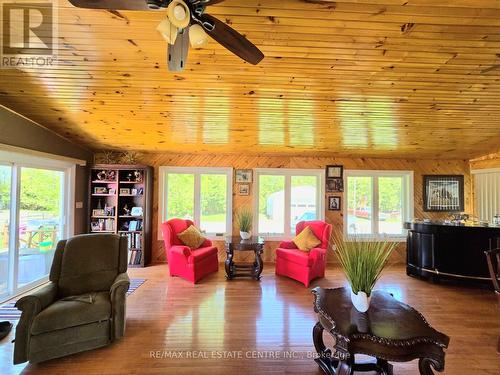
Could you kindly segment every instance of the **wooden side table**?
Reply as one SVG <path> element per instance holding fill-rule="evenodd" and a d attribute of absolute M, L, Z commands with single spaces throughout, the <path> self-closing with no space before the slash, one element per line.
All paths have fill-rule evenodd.
<path fill-rule="evenodd" d="M 226 278 L 230 280 L 236 277 L 251 277 L 256 280 L 260 280 L 263 269 L 263 262 L 261 256 L 264 246 L 264 241 L 262 237 L 251 237 L 250 239 L 244 240 L 237 236 L 228 236 L 225 240 L 226 253 L 227 257 L 225 262 Z M 235 249 L 237 251 L 253 251 L 255 254 L 255 259 L 253 264 L 236 264 L 233 259 Z"/>
<path fill-rule="evenodd" d="M 387 361 L 406 362 L 419 358 L 419 370 L 421 375 L 434 375 L 432 368 L 438 371 L 443 371 L 445 354 L 444 349 L 448 347 L 449 337 L 433 329 L 418 311 L 407 305 L 398 301 L 389 293 L 378 291 L 373 292 L 369 310 L 365 313 L 360 313 L 353 307 L 350 297 L 350 292 L 349 288 L 325 289 L 317 287 L 311 291 L 315 296 L 314 308 L 318 316 L 318 322 L 313 329 L 313 341 L 318 355 L 315 360 L 323 371 L 329 375 L 350 375 L 354 371 L 376 371 L 381 374 L 392 375 L 392 365 Z M 365 354 L 376 358 L 376 363 L 357 364 L 354 359 L 354 354 Z M 326 348 L 323 339 L 324 329 L 335 339 L 333 350 Z"/>

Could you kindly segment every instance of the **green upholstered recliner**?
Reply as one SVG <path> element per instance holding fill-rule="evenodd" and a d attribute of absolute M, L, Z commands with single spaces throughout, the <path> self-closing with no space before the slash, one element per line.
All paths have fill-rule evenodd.
<path fill-rule="evenodd" d="M 107 345 L 124 335 L 126 295 L 130 282 L 127 273 L 127 239 L 114 234 L 87 234 L 60 241 L 57 245 L 49 277 L 50 282 L 40 289 L 18 300 L 15 306 L 23 312 L 16 329 L 14 356 L 14 365 L 26 361 L 36 363 Z"/>

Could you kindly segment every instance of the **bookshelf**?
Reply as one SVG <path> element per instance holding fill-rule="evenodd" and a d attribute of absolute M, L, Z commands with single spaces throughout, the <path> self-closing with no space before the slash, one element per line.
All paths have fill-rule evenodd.
<path fill-rule="evenodd" d="M 152 167 L 140 165 L 120 165 L 98 164 L 91 167 L 89 182 L 89 233 L 115 233 L 128 238 L 128 259 L 129 267 L 143 267 L 150 262 L 151 250 L 151 236 L 152 186 L 153 172 Z"/>

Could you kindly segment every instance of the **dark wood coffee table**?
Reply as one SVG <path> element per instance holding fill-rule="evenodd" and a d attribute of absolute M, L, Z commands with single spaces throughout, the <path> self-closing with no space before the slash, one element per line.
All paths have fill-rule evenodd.
<path fill-rule="evenodd" d="M 236 277 L 251 277 L 256 280 L 260 280 L 263 269 L 263 262 L 261 256 L 264 246 L 264 240 L 260 237 L 252 237 L 246 241 L 237 236 L 228 236 L 225 240 L 226 253 L 227 257 L 225 264 L 226 276 L 228 280 L 230 280 Z M 253 264 L 236 264 L 233 260 L 234 252 L 235 250 L 240 251 L 253 251 L 255 254 L 255 259 Z"/>
<path fill-rule="evenodd" d="M 449 337 L 433 329 L 419 312 L 411 307 L 395 299 L 391 294 L 380 291 L 373 291 L 369 310 L 365 313 L 360 313 L 353 307 L 350 297 L 350 290 L 346 288 L 326 289 L 316 287 L 311 291 L 315 296 L 314 308 L 318 315 L 319 320 L 313 330 L 313 341 L 318 355 L 315 360 L 323 371 L 329 375 L 349 375 L 354 371 L 377 371 L 381 374 L 392 375 L 392 365 L 387 361 L 404 362 L 419 359 L 419 366 L 420 374 L 427 375 L 434 374 L 431 366 L 438 371 L 443 371 L 445 354 L 444 349 L 448 347 Z M 365 354 L 376 358 L 376 363 L 355 363 L 354 354 Z M 323 340 L 323 333 L 324 329 L 333 336 L 335 343 L 331 350 L 326 347 Z"/>

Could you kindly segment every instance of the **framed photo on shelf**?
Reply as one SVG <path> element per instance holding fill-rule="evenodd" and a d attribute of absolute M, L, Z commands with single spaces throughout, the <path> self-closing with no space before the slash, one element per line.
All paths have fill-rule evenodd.
<path fill-rule="evenodd" d="M 326 180 L 326 192 L 343 192 L 344 188 L 343 183 L 343 179 L 341 178 L 331 178 Z"/>
<path fill-rule="evenodd" d="M 326 168 L 326 177 L 327 179 L 334 178 L 343 178 L 343 166 L 341 165 L 327 165 Z"/>
<path fill-rule="evenodd" d="M 143 209 L 144 208 L 136 206 L 138 207 L 132 207 L 130 213 L 131 216 L 142 216 L 143 214 Z"/>
<path fill-rule="evenodd" d="M 105 187 L 94 187 L 94 194 L 108 194 L 108 189 Z"/>
<path fill-rule="evenodd" d="M 130 189 L 128 188 L 120 188 L 119 191 L 120 194 L 126 195 L 130 195 Z"/>
<path fill-rule="evenodd" d="M 339 196 L 330 196 L 329 198 L 328 205 L 328 209 L 331 211 L 341 211 L 341 197 Z"/>
<path fill-rule="evenodd" d="M 107 215 L 104 209 L 93 209 L 92 212 L 92 216 L 107 216 Z"/>
<path fill-rule="evenodd" d="M 114 188 L 109 188 L 108 193 L 108 194 L 113 195 L 117 194 L 116 193 L 116 189 Z"/>
<path fill-rule="evenodd" d="M 131 189 L 131 194 L 135 196 L 138 195 L 138 189 L 134 188 Z"/>
<path fill-rule="evenodd" d="M 242 184 L 238 185 L 238 195 L 243 196 L 249 196 L 250 194 L 250 185 L 248 184 Z"/>
<path fill-rule="evenodd" d="M 94 221 L 92 222 L 91 223 L 91 231 L 96 232 L 101 230 L 100 227 L 100 226 L 99 222 L 95 221 Z"/>
<path fill-rule="evenodd" d="M 235 173 L 235 177 L 236 183 L 251 183 L 252 181 L 252 169 L 236 169 Z"/>
<path fill-rule="evenodd" d="M 446 212 L 460 212 L 464 210 L 464 175 L 424 175 L 424 205 L 423 210 L 429 212 L 435 211 Z"/>

